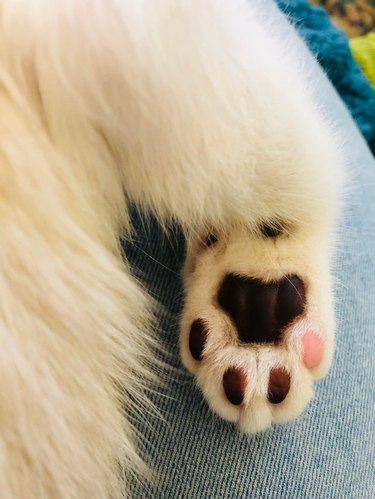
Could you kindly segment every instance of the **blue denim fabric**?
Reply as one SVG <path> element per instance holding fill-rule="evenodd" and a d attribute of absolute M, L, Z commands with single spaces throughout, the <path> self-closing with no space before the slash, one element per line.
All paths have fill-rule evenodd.
<path fill-rule="evenodd" d="M 169 364 L 176 368 L 161 372 L 164 386 L 151 397 L 164 419 L 146 413 L 137 425 L 146 445 L 141 451 L 149 465 L 156 471 L 155 484 L 132 482 L 133 498 L 152 499 L 202 498 L 307 499 L 370 499 L 375 497 L 375 163 L 362 138 L 334 90 L 316 66 L 317 97 L 343 136 L 348 163 L 354 170 L 355 186 L 340 224 L 342 228 L 337 257 L 334 267 L 338 321 L 335 358 L 332 370 L 326 379 L 316 384 L 316 396 L 300 418 L 295 421 L 250 438 L 240 434 L 232 424 L 222 421 L 209 411 L 191 376 L 184 372 L 180 364 L 178 350 L 178 314 L 182 306 L 179 270 L 183 261 L 184 243 L 178 232 L 165 236 L 154 220 L 145 225 L 139 216 L 133 216 L 138 235 L 133 245 L 125 245 L 128 258 L 139 272 L 142 280 L 166 308 L 161 314 L 159 338 L 170 354 Z M 284 22 L 280 18 L 280 29 L 285 29 Z"/>

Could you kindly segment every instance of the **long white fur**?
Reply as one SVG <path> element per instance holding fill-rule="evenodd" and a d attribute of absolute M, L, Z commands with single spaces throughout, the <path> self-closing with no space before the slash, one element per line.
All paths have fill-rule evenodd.
<path fill-rule="evenodd" d="M 129 392 L 140 404 L 146 403 L 141 391 L 148 378 L 147 362 L 151 356 L 147 298 L 122 261 L 118 236 L 129 232 L 128 205 L 131 201 L 155 212 L 161 220 L 174 219 L 182 224 L 188 236 L 214 227 L 225 233 L 227 227 L 240 226 L 253 230 L 260 221 L 277 217 L 319 233 L 325 249 L 341 177 L 333 136 L 311 97 L 303 66 L 288 40 L 279 40 L 259 1 L 238 0 L 0 0 L 0 368 L 0 496 L 6 498 L 104 498 L 126 496 L 126 473 L 141 468 L 126 414 L 130 409 Z"/>

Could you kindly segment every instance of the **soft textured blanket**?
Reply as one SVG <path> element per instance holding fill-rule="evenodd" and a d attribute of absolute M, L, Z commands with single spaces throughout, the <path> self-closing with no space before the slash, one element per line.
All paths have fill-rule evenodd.
<path fill-rule="evenodd" d="M 275 0 L 279 7 L 288 17 L 308 46 L 310 50 L 315 56 L 347 106 L 374 154 L 375 152 L 375 88 L 370 84 L 353 58 L 349 46 L 348 40 L 344 34 L 332 24 L 325 10 L 320 7 L 312 6 L 305 0 Z"/>

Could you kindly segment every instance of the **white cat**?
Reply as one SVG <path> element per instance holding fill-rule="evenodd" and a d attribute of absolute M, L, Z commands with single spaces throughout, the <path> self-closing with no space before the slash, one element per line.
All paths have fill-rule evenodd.
<path fill-rule="evenodd" d="M 126 394 L 144 405 L 143 387 L 148 384 L 151 346 L 149 300 L 123 262 L 118 238 L 131 229 L 127 209 L 131 201 L 156 214 L 162 223 L 173 219 L 183 226 L 188 242 L 188 256 L 185 269 L 186 303 L 182 319 L 181 351 L 183 363 L 194 374 L 212 409 L 247 432 L 259 431 L 275 421 L 285 421 L 299 414 L 311 397 L 313 380 L 325 374 L 331 361 L 334 325 L 329 272 L 332 226 L 343 180 L 342 163 L 332 130 L 311 96 L 309 77 L 292 41 L 279 38 L 260 2 L 244 0 L 0 0 L 0 229 L 0 494 L 2 498 L 112 498 L 126 496 L 126 473 L 143 468 L 135 449 L 131 427 L 122 409 L 130 404 Z"/>

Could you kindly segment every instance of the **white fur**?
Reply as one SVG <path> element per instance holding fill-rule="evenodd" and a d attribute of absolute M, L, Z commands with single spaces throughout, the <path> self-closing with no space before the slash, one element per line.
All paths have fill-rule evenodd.
<path fill-rule="evenodd" d="M 312 282 L 311 320 L 320 322 L 331 346 L 332 328 L 328 271 L 329 233 L 342 176 L 332 133 L 310 96 L 303 64 L 288 41 L 278 39 L 259 3 L 246 0 L 1 0 L 0 5 L 0 297 L 0 496 L 6 498 L 94 498 L 123 497 L 126 492 L 125 473 L 143 467 L 135 451 L 131 427 L 123 413 L 132 409 L 127 393 L 138 399 L 138 408 L 146 401 L 141 391 L 149 376 L 150 340 L 147 298 L 122 261 L 118 236 L 129 231 L 127 205 L 131 200 L 156 213 L 162 221 L 173 219 L 182 224 L 189 238 L 212 227 L 229 237 L 227 246 L 216 260 L 214 250 L 202 257 L 188 286 L 186 319 L 199 307 L 214 320 L 224 323 L 226 319 L 209 310 L 207 292 L 228 267 L 264 277 L 295 269 Z M 276 216 L 289 222 L 296 239 L 267 248 L 253 236 L 258 223 Z M 217 349 L 199 382 L 214 408 L 230 420 L 239 419 L 208 392 L 216 387 L 215 362 L 222 356 L 232 359 L 240 353 L 223 340 L 224 351 Z M 290 413 L 297 414 L 308 398 L 310 376 L 303 372 L 302 388 L 297 390 Z M 252 430 L 252 421 L 269 413 L 256 407 L 239 421 L 243 429 Z M 281 420 L 289 415 L 275 411 L 268 419 Z M 286 352 L 287 360 L 297 369 L 299 364 Z M 262 380 L 251 389 L 263 391 Z M 265 361 L 277 353 L 270 351 L 263 356 Z M 185 355 L 184 362 L 195 370 Z"/>

